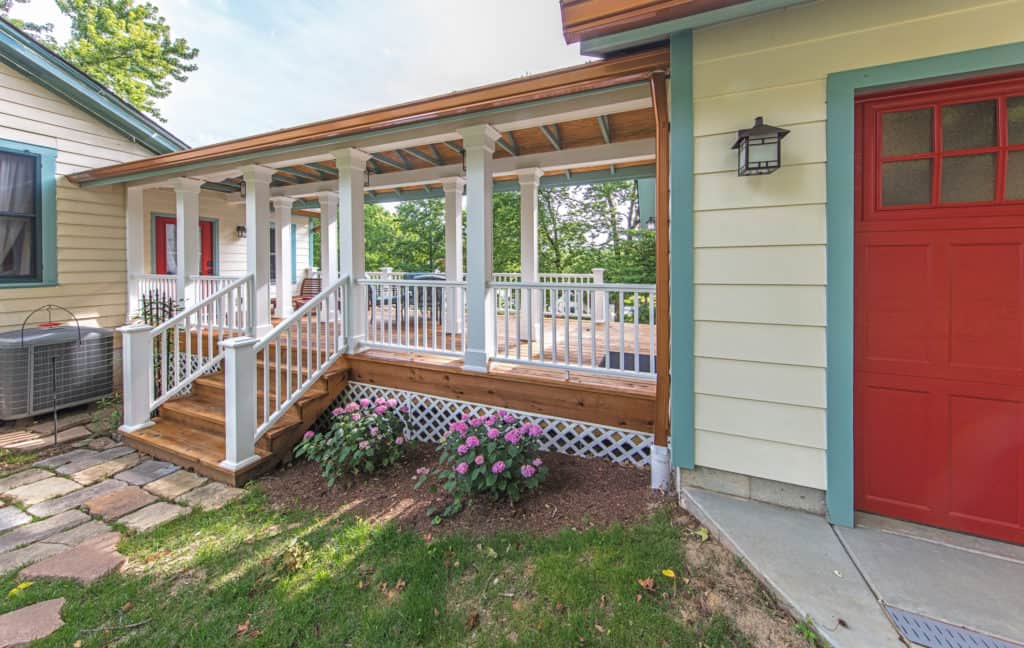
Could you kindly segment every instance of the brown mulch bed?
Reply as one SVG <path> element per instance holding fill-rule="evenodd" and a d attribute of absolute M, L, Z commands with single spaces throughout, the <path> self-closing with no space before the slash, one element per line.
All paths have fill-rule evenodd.
<path fill-rule="evenodd" d="M 326 513 L 349 513 L 373 520 L 393 520 L 402 528 L 435 533 L 464 532 L 478 537 L 505 530 L 521 530 L 545 534 L 568 527 L 581 529 L 640 519 L 673 497 L 650 491 L 648 471 L 612 463 L 607 460 L 573 457 L 556 453 L 542 453 L 543 460 L 550 469 L 548 477 L 539 489 L 515 506 L 481 500 L 436 527 L 432 524 L 428 509 L 442 510 L 450 500 L 442 491 L 434 492 L 427 483 L 420 489 L 414 489 L 417 467 L 437 465 L 437 454 L 432 444 L 413 444 L 398 464 L 372 475 L 349 478 L 330 487 L 321 476 L 317 464 L 301 460 L 260 479 L 258 483 L 276 508 L 300 507 Z"/>

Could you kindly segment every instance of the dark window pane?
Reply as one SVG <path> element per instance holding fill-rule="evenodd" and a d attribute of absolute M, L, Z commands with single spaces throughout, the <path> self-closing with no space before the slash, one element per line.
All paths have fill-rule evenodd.
<path fill-rule="evenodd" d="M 882 117 L 882 156 L 888 157 L 932 152 L 932 112 L 930 108 L 884 113 Z"/>
<path fill-rule="evenodd" d="M 34 219 L 25 217 L 0 216 L 0 278 L 32 278 L 35 274 L 35 251 Z"/>
<path fill-rule="evenodd" d="M 941 201 L 945 203 L 990 201 L 995 199 L 995 178 L 996 154 L 984 154 L 942 158 Z"/>
<path fill-rule="evenodd" d="M 932 159 L 884 163 L 882 167 L 882 206 L 888 206 L 927 204 L 931 202 Z"/>
<path fill-rule="evenodd" d="M 996 100 L 985 101 L 947 106 L 942 108 L 942 134 L 943 150 L 955 150 L 993 146 L 997 145 L 996 116 Z"/>
<path fill-rule="evenodd" d="M 1007 101 L 1008 139 L 1009 144 L 1020 144 L 1024 143 L 1024 97 L 1009 97 Z"/>
<path fill-rule="evenodd" d="M 0 152 L 0 213 L 31 215 L 35 213 L 36 177 L 36 171 L 37 161 L 35 157 L 4 152 Z"/>
<path fill-rule="evenodd" d="M 1014 151 L 1008 153 L 1006 176 L 1005 198 L 1008 200 L 1024 200 L 1024 151 Z"/>

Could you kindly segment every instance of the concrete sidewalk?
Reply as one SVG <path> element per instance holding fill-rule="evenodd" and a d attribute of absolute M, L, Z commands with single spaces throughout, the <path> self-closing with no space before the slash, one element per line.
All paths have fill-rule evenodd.
<path fill-rule="evenodd" d="M 878 648 L 904 645 L 885 612 L 882 603 L 1011 642 L 1024 641 L 1024 548 L 969 536 L 871 516 L 859 516 L 857 529 L 834 528 L 821 516 L 686 487 L 681 494 L 680 503 L 732 549 L 798 618 L 811 618 L 820 635 L 836 647 Z"/>

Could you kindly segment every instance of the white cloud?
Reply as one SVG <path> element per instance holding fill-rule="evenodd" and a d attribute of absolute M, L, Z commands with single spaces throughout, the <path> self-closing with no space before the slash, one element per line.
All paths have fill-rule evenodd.
<path fill-rule="evenodd" d="M 411 100 L 584 62 L 576 46 L 566 46 L 561 36 L 558 0 L 344 0 L 340 2 L 305 0 L 285 3 L 272 0 L 155 0 L 176 36 L 183 36 L 200 49 L 199 70 L 160 104 L 170 130 L 193 145 L 200 145 Z M 50 0 L 35 0 L 26 7 L 19 4 L 13 16 L 58 23 L 57 37 L 67 36 L 66 22 Z"/>

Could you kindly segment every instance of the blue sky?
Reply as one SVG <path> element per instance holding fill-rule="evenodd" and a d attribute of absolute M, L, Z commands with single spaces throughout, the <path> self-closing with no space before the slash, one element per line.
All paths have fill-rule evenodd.
<path fill-rule="evenodd" d="M 175 36 L 183 36 L 200 49 L 199 69 L 186 84 L 177 84 L 172 95 L 160 104 L 169 129 L 191 145 L 200 145 L 360 111 L 581 63 L 578 46 L 566 46 L 561 36 L 558 0 L 288 0 L 152 0 L 167 19 Z M 11 16 L 55 24 L 58 41 L 68 37 L 67 21 L 50 0 L 33 0 L 27 5 L 16 5 Z"/>

